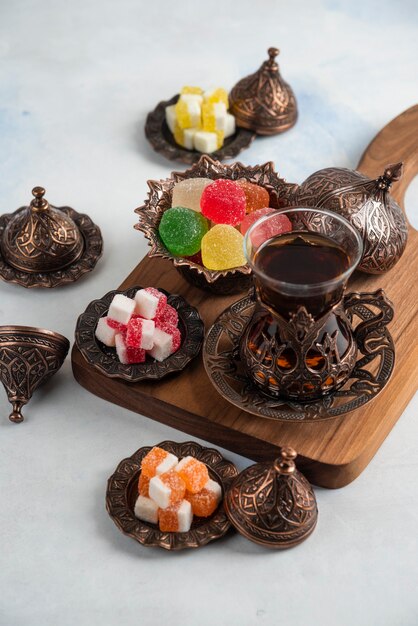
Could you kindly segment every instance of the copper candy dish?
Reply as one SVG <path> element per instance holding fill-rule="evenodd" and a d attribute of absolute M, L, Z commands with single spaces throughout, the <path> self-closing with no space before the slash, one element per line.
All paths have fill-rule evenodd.
<path fill-rule="evenodd" d="M 229 519 L 238 532 L 250 540 L 265 547 L 280 549 L 293 547 L 307 539 L 316 527 L 318 512 L 315 495 L 311 485 L 295 466 L 296 453 L 291 447 L 283 447 L 280 452 L 280 457 L 273 463 L 259 463 L 251 466 L 241 472 L 234 480 L 225 497 L 224 506 Z"/>
<path fill-rule="evenodd" d="M 174 104 L 178 101 L 179 95 L 177 94 L 169 100 L 160 102 L 153 111 L 148 114 L 145 125 L 145 134 L 147 139 L 155 151 L 161 154 L 170 160 L 176 160 L 188 164 L 192 164 L 198 161 L 202 154 L 195 150 L 188 150 L 179 145 L 175 140 L 173 135 L 167 125 L 165 118 L 165 111 L 166 107 Z M 226 138 L 222 147 L 211 154 L 212 157 L 220 161 L 236 157 L 239 153 L 250 145 L 256 136 L 253 131 L 237 127 L 236 132 L 230 137 Z"/>
<path fill-rule="evenodd" d="M 100 230 L 87 215 L 80 214 L 70 207 L 52 207 L 44 197 L 45 191 L 42 187 L 35 187 L 32 191 L 34 198 L 29 206 L 22 207 L 11 214 L 5 214 L 0 217 L 0 277 L 5 281 L 15 283 L 28 288 L 37 287 L 51 288 L 76 281 L 84 274 L 93 270 L 102 253 L 102 239 Z"/>
<path fill-rule="evenodd" d="M 131 298 L 143 287 L 136 286 L 123 291 L 110 291 L 100 299 L 92 301 L 78 318 L 75 333 L 76 345 L 87 362 L 103 374 L 112 378 L 118 378 L 131 382 L 137 382 L 143 380 L 158 380 L 169 374 L 181 371 L 200 353 L 204 335 L 204 326 L 197 310 L 186 302 L 182 296 L 170 294 L 162 289 L 158 289 L 166 294 L 168 303 L 177 310 L 179 321 L 179 328 L 181 335 L 181 346 L 177 351 L 162 362 L 149 358 L 143 363 L 124 365 L 118 359 L 114 348 L 107 347 L 96 338 L 95 331 L 99 318 L 106 315 L 113 297 L 119 293 Z"/>
<path fill-rule="evenodd" d="M 277 48 L 272 47 L 268 49 L 269 59 L 262 64 L 258 71 L 240 80 L 231 91 L 229 96 L 230 104 L 230 112 L 235 116 L 237 126 L 253 130 L 260 135 L 274 135 L 290 129 L 296 122 L 298 114 L 296 100 L 292 89 L 281 77 L 278 65 L 275 59 L 279 52 Z"/>
<path fill-rule="evenodd" d="M 245 329 L 253 314 L 255 307 L 254 296 L 250 294 L 234 303 L 221 314 L 207 333 L 203 349 L 203 361 L 208 377 L 218 392 L 228 401 L 242 410 L 257 416 L 287 422 L 314 422 L 335 418 L 354 410 L 374 399 L 388 383 L 394 367 L 395 350 L 392 338 L 386 326 L 392 320 L 393 310 L 383 291 L 372 293 L 353 293 L 346 295 L 343 301 L 346 315 L 353 323 L 355 340 L 357 344 L 358 352 L 355 366 L 348 380 L 338 390 L 312 402 L 301 403 L 267 396 L 250 381 L 240 357 L 240 341 Z M 375 307 L 381 312 L 378 316 L 374 312 Z"/>
<path fill-rule="evenodd" d="M 199 518 L 195 517 L 190 530 L 184 533 L 164 532 L 160 531 L 157 525 L 144 522 L 136 518 L 134 514 L 134 508 L 138 493 L 138 481 L 140 473 L 142 460 L 151 449 L 151 446 L 141 448 L 130 457 L 121 461 L 108 481 L 106 496 L 106 509 L 119 530 L 145 546 L 157 546 L 169 550 L 180 550 L 186 548 L 198 548 L 225 535 L 230 528 L 230 523 L 225 513 L 222 501 L 210 518 Z M 156 445 L 181 458 L 190 455 L 203 462 L 207 465 L 210 477 L 221 485 L 224 496 L 232 480 L 237 476 L 238 472 L 235 466 L 224 458 L 217 450 L 204 447 L 194 442 L 177 443 L 172 441 L 165 441 Z"/>
<path fill-rule="evenodd" d="M 215 180 L 221 178 L 236 180 L 242 178 L 266 188 L 270 195 L 270 206 L 278 208 L 289 204 L 291 195 L 298 185 L 288 183 L 276 173 L 272 162 L 250 167 L 237 162 L 227 166 L 205 155 L 200 157 L 199 161 L 189 169 L 183 172 L 172 172 L 170 178 L 158 181 L 152 180 L 148 181 L 149 190 L 147 199 L 144 204 L 135 210 L 139 218 L 135 228 L 145 234 L 151 247 L 148 257 L 162 257 L 170 260 L 182 276 L 192 285 L 213 293 L 225 295 L 239 292 L 248 289 L 251 283 L 251 270 L 248 265 L 222 271 L 209 270 L 202 266 L 188 259 L 172 255 L 165 247 L 158 234 L 158 226 L 164 211 L 171 207 L 172 190 L 176 182 L 189 178 L 205 177 Z"/>
<path fill-rule="evenodd" d="M 64 361 L 69 349 L 69 341 L 63 336 L 55 332 L 43 329 L 23 326 L 0 326 L 0 379 L 4 386 L 13 409 L 9 417 L 12 422 L 18 423 L 23 421 L 22 408 L 30 399 L 34 391 L 56 373 L 60 368 Z"/>

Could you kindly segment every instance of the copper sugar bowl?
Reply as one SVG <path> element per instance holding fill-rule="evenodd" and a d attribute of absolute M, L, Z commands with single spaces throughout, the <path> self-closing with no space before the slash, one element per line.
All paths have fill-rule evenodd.
<path fill-rule="evenodd" d="M 2 256 L 10 266 L 27 273 L 41 273 L 61 270 L 76 262 L 82 256 L 84 249 L 84 239 L 79 229 L 71 217 L 59 209 L 51 206 L 44 197 L 45 191 L 42 187 L 35 187 L 32 191 L 34 198 L 29 205 L 19 210 L 8 223 L 4 230 L 3 237 L 0 243 Z"/>
<path fill-rule="evenodd" d="M 242 79 L 234 86 L 229 95 L 231 113 L 235 116 L 237 126 L 253 130 L 260 135 L 274 135 L 290 129 L 296 122 L 298 113 L 296 99 L 291 88 L 282 78 L 279 71 L 279 67 L 275 59 L 280 52 L 277 48 L 272 47 L 268 49 L 269 59 L 262 64 L 258 71 Z"/>
<path fill-rule="evenodd" d="M 360 233 L 363 239 L 364 250 L 358 269 L 367 273 L 378 274 L 388 271 L 395 265 L 402 255 L 406 246 L 408 232 L 406 219 L 402 210 L 388 192 L 393 183 L 399 180 L 402 174 L 402 163 L 392 164 L 388 165 L 382 175 L 373 180 L 361 173 L 350 169 L 330 167 L 316 172 L 307 178 L 299 187 L 293 199 L 292 203 L 298 206 L 316 206 L 334 211 L 345 217 Z"/>
<path fill-rule="evenodd" d="M 379 326 L 392 318 L 393 310 L 382 292 L 373 304 L 383 312 L 352 330 L 349 297 L 343 295 L 347 281 L 361 259 L 363 247 L 359 232 L 342 216 L 326 210 L 296 207 L 268 215 L 254 223 L 245 235 L 244 247 L 247 260 L 253 271 L 257 307 L 242 336 L 240 344 L 241 359 L 251 382 L 269 397 L 287 399 L 300 402 L 314 400 L 336 390 L 346 382 L 355 366 L 357 353 L 356 334 Z M 275 241 L 281 249 L 285 236 L 292 258 L 278 257 L 274 251 Z M 287 233 L 283 235 L 283 218 L 289 224 Z M 355 294 L 358 300 L 362 295 Z"/>

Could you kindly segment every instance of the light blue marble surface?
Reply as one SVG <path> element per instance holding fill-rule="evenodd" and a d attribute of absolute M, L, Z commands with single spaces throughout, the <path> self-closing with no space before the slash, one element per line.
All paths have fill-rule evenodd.
<path fill-rule="evenodd" d="M 63 291 L 30 291 L 0 282 L 0 322 L 51 327 L 72 339 L 76 318 L 90 300 L 117 286 L 146 252 L 145 240 L 133 229 L 133 208 L 141 204 L 147 192 L 146 179 L 166 177 L 174 167 L 148 147 L 142 134 L 145 117 L 158 101 L 174 94 L 183 83 L 232 85 L 241 77 L 257 69 L 270 45 L 281 47 L 279 61 L 283 75 L 296 91 L 300 113 L 298 124 L 285 135 L 256 140 L 239 158 L 248 165 L 273 160 L 282 177 L 299 183 L 312 171 L 330 165 L 355 167 L 366 145 L 388 121 L 418 101 L 418 4 L 414 1 L 291 1 L 191 2 L 80 0 L 2 0 L 0 10 L 0 214 L 27 203 L 33 185 L 45 185 L 52 204 L 68 204 L 89 215 L 102 227 L 106 253 L 93 274 Z M 104 487 L 117 462 L 141 446 L 170 438 L 184 440 L 181 433 L 97 399 L 75 384 L 68 359 L 59 375 L 33 398 L 27 410 L 28 420 L 18 427 L 7 422 L 9 406 L 2 392 L 0 400 L 0 626 L 78 626 L 151 624 L 226 625 L 416 626 L 418 622 L 417 582 L 418 454 L 417 395 L 366 471 L 353 483 L 340 491 L 317 490 L 320 515 L 318 529 L 307 543 L 285 553 L 266 552 L 237 536 L 182 555 L 143 549 L 119 533 L 104 511 Z M 418 183 L 414 182 L 407 193 L 407 211 L 412 223 L 418 226 Z M 243 469 L 249 462 L 226 452 Z"/>

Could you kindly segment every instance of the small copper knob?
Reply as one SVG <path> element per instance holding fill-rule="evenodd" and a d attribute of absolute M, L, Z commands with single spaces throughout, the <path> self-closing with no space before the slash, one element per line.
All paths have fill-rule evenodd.
<path fill-rule="evenodd" d="M 276 459 L 274 463 L 274 469 L 280 474 L 284 475 L 288 475 L 293 474 L 296 468 L 295 461 L 297 454 L 293 448 L 289 446 L 281 447 L 280 458 Z"/>
<path fill-rule="evenodd" d="M 274 62 L 275 57 L 276 57 L 279 55 L 280 51 L 279 49 L 274 47 L 270 47 L 268 50 L 268 52 L 270 59 L 271 62 Z"/>
<path fill-rule="evenodd" d="M 37 186 L 32 189 L 32 195 L 34 196 L 34 200 L 32 200 L 31 205 L 31 206 L 37 210 L 43 210 L 47 208 L 48 207 L 48 203 L 44 198 L 45 190 L 43 187 Z"/>

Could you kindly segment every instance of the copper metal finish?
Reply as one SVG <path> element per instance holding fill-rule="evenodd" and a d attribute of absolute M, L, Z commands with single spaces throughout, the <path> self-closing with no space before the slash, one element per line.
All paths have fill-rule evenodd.
<path fill-rule="evenodd" d="M 389 381 L 394 366 L 395 350 L 391 336 L 385 325 L 392 319 L 393 311 L 383 291 L 379 289 L 376 293 L 348 294 L 344 300 L 344 310 L 354 330 L 354 336 L 358 350 L 357 360 L 349 378 L 340 389 L 313 402 L 301 403 L 279 398 L 269 398 L 250 380 L 240 356 L 240 342 L 243 334 L 254 313 L 256 304 L 251 294 L 233 304 L 222 313 L 207 333 L 203 350 L 203 360 L 206 371 L 213 385 L 225 399 L 241 409 L 254 415 L 280 421 L 303 422 L 326 420 L 341 416 L 369 402 L 379 394 Z M 376 315 L 372 308 L 379 308 L 380 314 Z"/>
<path fill-rule="evenodd" d="M 318 512 L 315 494 L 309 482 L 296 468 L 295 461 L 297 454 L 291 447 L 282 447 L 279 458 L 273 463 L 261 463 L 253 465 L 244 470 L 233 482 L 225 497 L 224 506 L 229 519 L 238 532 L 255 543 L 274 549 L 290 548 L 304 541 L 314 530 L 317 522 Z"/>
<path fill-rule="evenodd" d="M 37 387 L 45 382 L 59 370 L 64 361 L 69 349 L 69 341 L 63 336 L 55 332 L 39 328 L 20 326 L 0 326 L 0 379 L 4 386 L 13 409 L 9 417 L 12 422 L 18 423 L 23 421 L 23 416 L 21 412 L 22 407 L 29 401 Z"/>
<path fill-rule="evenodd" d="M 135 210 L 139 217 L 139 223 L 135 225 L 136 229 L 143 232 L 149 241 L 150 248 L 149 257 L 163 257 L 171 260 L 178 271 L 193 285 L 211 292 L 224 295 L 239 292 L 249 288 L 251 281 L 251 269 L 247 265 L 229 270 L 219 271 L 212 271 L 187 259 L 172 255 L 165 247 L 158 234 L 158 226 L 164 211 L 171 207 L 172 190 L 175 183 L 186 178 L 206 177 L 212 179 L 226 178 L 235 180 L 243 178 L 266 188 L 270 194 L 270 207 L 280 207 L 289 204 L 290 198 L 298 186 L 288 183 L 275 172 L 271 162 L 251 167 L 238 162 L 226 166 L 204 154 L 194 166 L 183 172 L 173 172 L 170 178 L 163 180 L 148 180 L 149 190 L 148 197 L 144 204 Z"/>
<path fill-rule="evenodd" d="M 100 299 L 92 301 L 78 318 L 75 333 L 76 344 L 86 361 L 92 365 L 103 374 L 112 378 L 118 378 L 131 382 L 137 382 L 141 380 L 160 379 L 169 374 L 181 371 L 200 353 L 204 335 L 204 325 L 197 310 L 186 302 L 181 295 L 171 295 L 162 289 L 159 289 L 167 295 L 168 303 L 177 310 L 179 318 L 179 329 L 181 333 L 182 341 L 180 348 L 162 363 L 150 358 L 143 363 L 127 365 L 122 364 L 117 357 L 115 349 L 107 347 L 96 339 L 95 332 L 99 318 L 107 314 L 111 301 L 118 292 L 133 298 L 137 290 L 142 287 L 136 286 L 124 291 L 111 291 Z"/>
<path fill-rule="evenodd" d="M 160 102 L 154 110 L 148 114 L 145 125 L 145 134 L 147 139 L 155 151 L 161 154 L 170 160 L 180 161 L 190 165 L 198 161 L 201 156 L 200 152 L 193 150 L 188 150 L 177 144 L 165 121 L 165 108 L 176 103 L 179 97 L 178 94 L 169 100 Z M 220 161 L 234 158 L 251 144 L 256 136 L 255 132 L 241 128 L 237 128 L 236 132 L 233 136 L 226 138 L 222 147 L 210 155 Z"/>
<path fill-rule="evenodd" d="M 263 63 L 258 71 L 240 80 L 231 91 L 229 96 L 231 113 L 235 116 L 237 125 L 254 131 L 260 135 L 274 135 L 290 129 L 296 122 L 298 113 L 296 100 L 292 89 L 281 77 L 278 65 L 275 59 L 279 52 L 277 48 L 272 47 L 268 49 L 269 59 Z"/>
<path fill-rule="evenodd" d="M 230 523 L 225 513 L 222 501 L 210 518 L 194 518 L 190 531 L 183 533 L 161 532 L 156 525 L 144 522 L 137 519 L 134 514 L 134 508 L 138 492 L 138 482 L 142 460 L 151 449 L 151 445 L 140 449 L 130 457 L 121 461 L 108 481 L 106 496 L 106 507 L 110 516 L 118 528 L 124 533 L 145 546 L 156 546 L 171 550 L 180 550 L 186 548 L 197 548 L 221 537 L 230 529 Z M 238 472 L 235 466 L 224 458 L 217 450 L 204 447 L 194 442 L 177 443 L 172 441 L 165 441 L 156 445 L 181 458 L 190 455 L 205 463 L 208 468 L 211 478 L 220 484 L 224 495 Z"/>
<path fill-rule="evenodd" d="M 316 320 L 307 311 L 303 305 L 286 320 L 277 313 L 273 315 L 262 306 L 258 306 L 241 339 L 241 357 L 248 375 L 260 389 L 270 397 L 292 399 L 299 401 L 316 399 L 341 386 L 349 377 L 356 363 L 357 347 L 344 307 L 340 304 Z M 253 341 L 248 340 L 250 333 L 254 341 L 254 332 L 265 346 L 261 352 L 252 348 Z M 275 334 L 270 337 L 266 331 L 274 319 L 277 326 Z M 289 362 L 285 356 L 290 351 L 295 364 Z M 332 335 L 328 330 L 332 316 Z M 339 346 L 340 342 L 344 347 L 342 352 Z"/>
<path fill-rule="evenodd" d="M 400 179 L 402 172 L 402 163 L 387 166 L 383 174 L 374 180 L 359 172 L 343 168 L 326 168 L 312 174 L 299 188 L 291 204 L 303 206 L 316 206 L 335 211 L 345 217 L 362 235 L 364 246 L 363 256 L 358 269 L 368 273 L 377 274 L 385 272 L 393 267 L 402 255 L 406 245 L 408 233 L 406 219 L 402 210 L 389 193 L 392 183 Z"/>
<path fill-rule="evenodd" d="M 44 198 L 45 189 L 36 186 L 32 191 L 34 198 L 29 206 L 23 207 L 11 214 L 5 214 L 0 217 L 0 277 L 7 282 L 13 282 L 25 287 L 54 287 L 73 282 L 94 268 L 102 253 L 102 239 L 100 230 L 87 215 L 81 214 L 69 207 L 52 207 Z"/>

